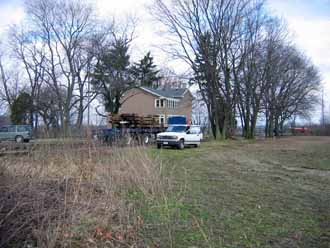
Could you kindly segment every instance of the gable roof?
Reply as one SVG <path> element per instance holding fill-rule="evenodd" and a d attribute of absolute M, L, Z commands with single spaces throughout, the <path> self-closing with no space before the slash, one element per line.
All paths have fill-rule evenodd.
<path fill-rule="evenodd" d="M 160 97 L 171 98 L 182 98 L 185 94 L 188 89 L 181 88 L 171 89 L 156 89 L 148 87 L 140 87 L 140 89 L 141 89 L 148 92 L 152 94 Z"/>

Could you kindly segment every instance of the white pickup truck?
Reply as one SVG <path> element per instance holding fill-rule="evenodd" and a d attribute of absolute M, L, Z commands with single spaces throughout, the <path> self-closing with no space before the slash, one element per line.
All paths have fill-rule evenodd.
<path fill-rule="evenodd" d="M 189 146 L 191 145 L 196 147 L 200 147 L 200 143 L 203 138 L 203 134 L 202 134 L 200 126 L 194 125 L 173 125 L 168 127 L 166 131 L 161 133 L 157 134 L 157 148 L 159 149 L 164 146 L 172 146 L 177 147 L 180 149 L 184 149 L 185 146 Z"/>

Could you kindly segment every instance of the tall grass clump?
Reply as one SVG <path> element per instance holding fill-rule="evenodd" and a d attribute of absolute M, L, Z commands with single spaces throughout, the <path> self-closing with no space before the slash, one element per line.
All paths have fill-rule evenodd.
<path fill-rule="evenodd" d="M 161 201 L 168 196 L 170 182 L 162 176 L 162 163 L 149 157 L 147 149 L 142 147 L 129 147 L 119 148 L 100 146 L 88 142 L 78 143 L 65 141 L 54 145 L 43 144 L 36 147 L 26 155 L 0 156 L 0 247 L 96 247 L 100 245 L 104 247 L 147 247 L 144 235 L 145 225 L 141 210 L 147 202 L 156 202 Z"/>

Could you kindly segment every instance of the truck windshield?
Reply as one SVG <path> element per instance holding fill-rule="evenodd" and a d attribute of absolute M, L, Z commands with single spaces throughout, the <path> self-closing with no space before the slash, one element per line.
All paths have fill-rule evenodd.
<path fill-rule="evenodd" d="M 185 132 L 187 130 L 187 126 L 169 126 L 166 131 L 169 132 Z"/>

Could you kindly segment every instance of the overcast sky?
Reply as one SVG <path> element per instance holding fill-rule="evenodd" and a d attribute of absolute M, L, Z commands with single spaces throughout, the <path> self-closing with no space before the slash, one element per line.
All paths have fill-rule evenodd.
<path fill-rule="evenodd" d="M 330 100 L 330 0 L 267 0 L 267 6 L 270 12 L 286 19 L 289 26 L 289 30 L 293 33 L 294 40 L 300 49 L 302 49 L 311 58 L 314 63 L 320 70 L 324 86 L 326 90 L 327 96 Z M 147 51 L 151 50 L 155 57 L 156 62 L 162 65 L 171 64 L 166 56 L 156 47 L 163 41 L 157 32 L 157 23 L 153 22 L 146 9 L 146 7 L 152 3 L 152 0 L 96 0 L 92 2 L 97 4 L 100 15 L 109 16 L 115 15 L 119 17 L 128 14 L 135 14 L 139 20 L 139 24 L 136 33 L 137 37 L 132 47 L 134 58 L 141 58 Z M 4 33 L 8 25 L 19 22 L 24 15 L 22 0 L 0 0 L 0 33 Z M 174 63 L 178 68 L 178 62 Z"/>

